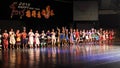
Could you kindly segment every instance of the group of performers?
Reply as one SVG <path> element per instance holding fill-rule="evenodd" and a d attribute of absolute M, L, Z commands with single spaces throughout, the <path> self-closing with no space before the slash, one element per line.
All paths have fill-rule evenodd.
<path fill-rule="evenodd" d="M 4 49 L 8 49 L 8 45 L 10 48 L 10 49 L 14 48 L 18 48 L 16 49 L 23 47 L 21 48 L 25 48 L 30 47 L 30 48 L 43 46 L 49 45 L 54 46 L 58 45 L 58 46 L 62 45 L 62 46 L 66 45 L 70 45 L 82 43 L 86 43 L 93 42 L 97 44 L 100 44 L 112 42 L 112 41 L 114 38 L 115 32 L 112 30 L 103 30 L 102 28 L 97 30 L 93 28 L 92 28 L 89 30 L 82 29 L 84 30 L 75 29 L 69 28 L 71 29 L 67 29 L 64 27 L 60 28 L 62 29 L 58 28 L 57 27 L 56 32 L 53 28 L 50 32 L 50 30 L 47 30 L 46 33 L 43 29 L 41 33 L 40 34 L 38 30 L 35 31 L 35 34 L 31 28 L 30 30 L 27 34 L 26 29 L 23 29 L 23 30 L 21 33 L 20 30 L 17 30 L 15 33 L 13 29 L 12 28 L 9 32 L 6 30 L 1 34 L 0 38 L 2 42 L 1 44 Z"/>

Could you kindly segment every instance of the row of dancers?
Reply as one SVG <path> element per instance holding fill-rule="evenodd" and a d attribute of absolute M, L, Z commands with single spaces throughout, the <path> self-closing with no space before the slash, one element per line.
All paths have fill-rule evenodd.
<path fill-rule="evenodd" d="M 113 42 L 111 41 L 115 38 L 114 35 L 115 37 L 115 32 L 112 30 L 104 30 L 101 28 L 97 30 L 97 29 L 92 28 L 89 30 L 82 29 L 84 30 L 74 29 L 70 28 L 69 30 L 64 27 L 61 28 L 63 29 L 57 28 L 56 31 L 53 29 L 51 31 L 49 30 L 48 29 L 46 33 L 43 29 L 41 34 L 40 32 L 39 34 L 39 32 L 40 31 L 36 30 L 35 34 L 31 28 L 30 30 L 27 34 L 26 29 L 23 29 L 23 32 L 20 32 L 20 30 L 17 30 L 15 33 L 12 28 L 9 32 L 6 30 L 2 33 L 0 37 L 1 39 L 1 43 L 4 49 L 8 49 L 8 46 L 10 46 L 10 48 L 15 48 L 16 46 L 17 50 L 19 47 L 20 49 L 22 45 L 23 48 L 27 48 L 29 46 L 31 48 L 35 47 L 39 47 L 41 44 L 41 46 L 48 45 L 56 46 L 57 45 L 63 45 L 63 46 L 67 44 L 68 45 L 73 45 L 75 43 L 77 44 L 82 43 L 86 43 L 93 42 L 99 44 Z"/>

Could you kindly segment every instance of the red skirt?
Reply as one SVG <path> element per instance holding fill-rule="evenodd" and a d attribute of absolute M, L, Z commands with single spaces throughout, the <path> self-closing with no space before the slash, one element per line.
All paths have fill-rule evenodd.
<path fill-rule="evenodd" d="M 103 37 L 100 37 L 100 40 L 103 40 Z"/>
<path fill-rule="evenodd" d="M 8 39 L 3 39 L 3 45 L 8 45 Z"/>

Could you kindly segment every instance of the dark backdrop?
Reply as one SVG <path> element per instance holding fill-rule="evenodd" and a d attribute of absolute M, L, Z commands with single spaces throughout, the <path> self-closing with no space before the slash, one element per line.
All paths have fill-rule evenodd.
<path fill-rule="evenodd" d="M 41 30 L 45 29 L 43 30 L 46 30 L 54 28 L 56 29 L 56 27 L 62 28 L 60 27 L 64 26 L 69 27 L 72 22 L 73 17 L 72 12 L 72 3 L 70 2 L 52 1 L 38 0 L 28 0 L 27 2 L 33 3 L 32 4 L 36 7 L 40 7 L 40 9 L 45 8 L 45 6 L 50 5 L 51 7 L 51 9 L 53 9 L 55 14 L 54 16 L 49 18 L 50 19 L 46 19 L 42 17 L 41 19 L 30 18 L 26 18 L 24 17 L 23 19 L 15 18 L 12 19 L 10 18 L 11 10 L 9 7 L 11 3 L 15 1 L 16 0 L 12 1 L 14 0 L 10 1 L 12 0 L 5 0 L 1 2 L 0 3 L 1 3 L 0 6 L 0 28 L 4 30 L 4 29 L 15 28 L 13 29 L 18 29 L 19 26 L 19 29 L 23 29 L 21 28 L 25 26 L 28 30 L 30 29 L 37 30 L 37 29 L 41 31 Z M 21 2 L 26 2 L 26 0 L 21 0 Z"/>

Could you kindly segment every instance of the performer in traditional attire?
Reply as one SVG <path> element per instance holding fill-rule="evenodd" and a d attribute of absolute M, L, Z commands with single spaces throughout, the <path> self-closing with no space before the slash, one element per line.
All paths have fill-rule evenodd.
<path fill-rule="evenodd" d="M 27 48 L 27 36 L 26 29 L 24 29 L 22 33 L 22 41 L 23 49 L 24 47 Z"/>
<path fill-rule="evenodd" d="M 10 48 L 14 48 L 16 42 L 15 38 L 15 34 L 12 28 L 10 32 L 9 32 L 10 44 Z"/>
<path fill-rule="evenodd" d="M 103 32 L 103 41 L 104 45 L 106 41 L 106 35 L 104 30 Z"/>
<path fill-rule="evenodd" d="M 109 30 L 109 44 L 111 44 L 113 40 L 114 35 L 114 31 L 112 30 L 113 31 Z"/>
<path fill-rule="evenodd" d="M 60 32 L 60 37 L 61 45 L 63 46 L 65 43 L 65 30 L 63 28 L 61 34 Z"/>
<path fill-rule="evenodd" d="M 70 32 L 70 45 L 73 45 L 74 40 L 73 37 L 73 32 L 71 27 Z"/>
<path fill-rule="evenodd" d="M 88 43 L 89 41 L 89 31 L 87 29 L 85 33 L 86 34 L 85 37 L 85 43 Z"/>
<path fill-rule="evenodd" d="M 16 45 L 17 49 L 20 48 L 21 44 L 21 35 L 20 30 L 17 30 L 16 33 Z"/>
<path fill-rule="evenodd" d="M 73 29 L 73 42 L 76 43 L 76 31 L 77 30 Z"/>
<path fill-rule="evenodd" d="M 50 44 L 51 42 L 51 34 L 49 30 L 48 30 L 46 34 L 47 38 L 47 44 Z"/>
<path fill-rule="evenodd" d="M 83 41 L 83 34 L 81 29 L 79 33 L 80 37 L 79 39 L 81 40 L 78 42 L 82 43 Z"/>
<path fill-rule="evenodd" d="M 46 42 L 45 40 L 46 40 L 45 36 L 46 37 L 45 31 L 44 33 L 44 29 L 41 34 L 41 44 L 40 42 L 41 46 L 45 46 Z"/>
<path fill-rule="evenodd" d="M 52 33 L 51 37 L 52 41 L 52 46 L 55 46 L 56 42 L 56 36 L 55 38 L 56 32 L 55 34 L 54 29 L 52 29 L 51 35 Z"/>
<path fill-rule="evenodd" d="M 77 28 L 75 33 L 76 35 L 76 41 L 78 45 L 79 42 L 79 35 L 80 35 L 78 30 Z"/>
<path fill-rule="evenodd" d="M 67 44 L 68 46 L 69 42 L 69 34 L 68 29 L 66 29 L 65 34 L 65 44 Z"/>
<path fill-rule="evenodd" d="M 28 32 L 29 38 L 29 39 L 28 43 L 31 49 L 32 47 L 33 49 L 34 39 L 34 34 L 31 28 L 29 34 Z"/>
<path fill-rule="evenodd" d="M 109 40 L 109 35 L 108 30 L 105 30 L 106 42 L 107 45 Z"/>
<path fill-rule="evenodd" d="M 8 49 L 8 34 L 6 29 L 5 31 L 2 36 L 3 36 L 3 43 L 4 49 Z"/>
<path fill-rule="evenodd" d="M 36 30 L 35 37 L 35 46 L 36 48 L 39 47 L 40 43 L 39 37 L 40 39 L 40 33 L 39 35 L 38 30 Z"/>
<path fill-rule="evenodd" d="M 59 47 L 60 45 L 60 30 L 61 29 L 57 28 L 57 43 Z"/>
<path fill-rule="evenodd" d="M 100 39 L 100 34 L 98 29 L 97 32 L 96 31 L 95 36 L 96 44 L 98 44 Z"/>

